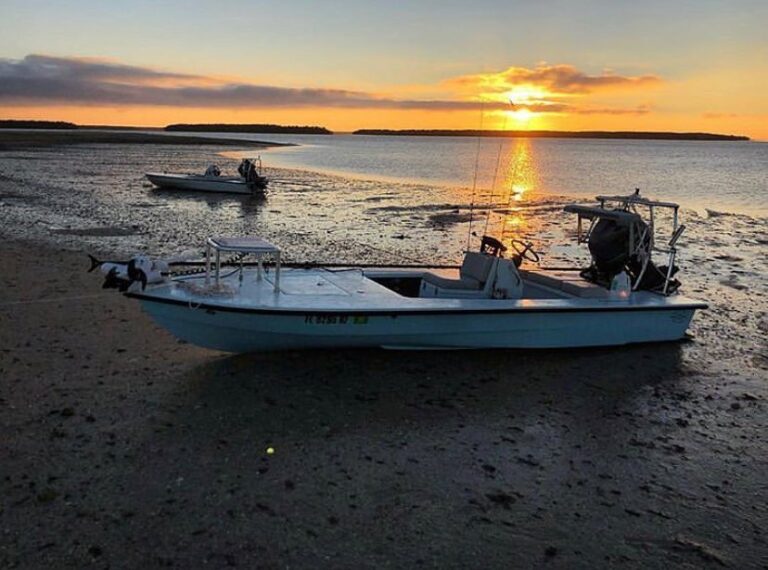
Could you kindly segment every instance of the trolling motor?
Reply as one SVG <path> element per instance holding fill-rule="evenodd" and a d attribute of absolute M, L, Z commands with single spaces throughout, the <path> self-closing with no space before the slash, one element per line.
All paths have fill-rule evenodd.
<path fill-rule="evenodd" d="M 116 261 L 102 261 L 89 254 L 91 265 L 88 272 L 92 272 L 98 267 L 105 276 L 102 288 L 106 289 L 115 288 L 124 293 L 136 283 L 141 283 L 141 289 L 145 290 L 147 284 L 162 283 L 169 270 L 168 262 L 160 260 L 154 261 L 145 256 L 139 255 L 126 262 Z"/>

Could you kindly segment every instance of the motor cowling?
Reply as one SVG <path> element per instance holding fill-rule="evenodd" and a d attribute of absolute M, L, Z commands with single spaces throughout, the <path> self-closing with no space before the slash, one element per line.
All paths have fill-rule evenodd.
<path fill-rule="evenodd" d="M 612 275 L 619 273 L 625 266 L 629 259 L 629 252 L 630 228 L 626 225 L 622 225 L 610 219 L 602 218 L 595 225 L 590 234 L 588 245 L 595 266 L 601 274 Z"/>

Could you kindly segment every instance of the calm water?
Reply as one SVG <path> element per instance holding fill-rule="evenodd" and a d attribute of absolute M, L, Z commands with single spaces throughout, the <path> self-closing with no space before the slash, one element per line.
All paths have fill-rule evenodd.
<path fill-rule="evenodd" d="M 235 135 L 247 139 L 295 143 L 301 146 L 273 149 L 263 154 L 268 165 L 304 169 L 369 179 L 424 183 L 448 186 L 473 186 L 475 160 L 479 158 L 477 187 L 487 189 L 493 187 L 498 195 L 519 194 L 593 196 L 598 193 L 629 193 L 639 186 L 644 195 L 672 200 L 694 209 L 768 216 L 768 143 L 565 139 L 483 139 L 478 143 L 477 139 L 460 137 L 385 137 L 350 135 L 319 136 Z"/>

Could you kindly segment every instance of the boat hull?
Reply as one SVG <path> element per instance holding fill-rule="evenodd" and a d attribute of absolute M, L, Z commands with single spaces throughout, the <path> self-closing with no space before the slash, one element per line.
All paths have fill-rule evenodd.
<path fill-rule="evenodd" d="M 607 346 L 679 340 L 683 337 L 697 307 L 637 308 L 616 306 L 611 308 L 591 309 L 482 311 L 405 312 L 393 313 L 231 310 L 186 304 L 160 302 L 145 297 L 141 301 L 144 310 L 160 325 L 180 339 L 203 347 L 235 353 L 290 349 L 341 347 L 382 347 L 408 349 L 550 348 Z"/>

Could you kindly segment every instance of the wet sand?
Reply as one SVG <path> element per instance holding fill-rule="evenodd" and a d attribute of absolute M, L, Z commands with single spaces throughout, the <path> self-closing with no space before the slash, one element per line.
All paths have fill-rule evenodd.
<path fill-rule="evenodd" d="M 82 254 L 17 241 L 0 251 L 0 374 L 0 492 L 0 567 L 195 567 L 392 568 L 625 567 L 761 567 L 766 561 L 766 386 L 760 369 L 708 362 L 699 368 L 684 356 L 688 343 L 571 351 L 388 352 L 370 349 L 232 356 L 182 345 L 150 322 L 133 303 L 99 287 Z"/>

